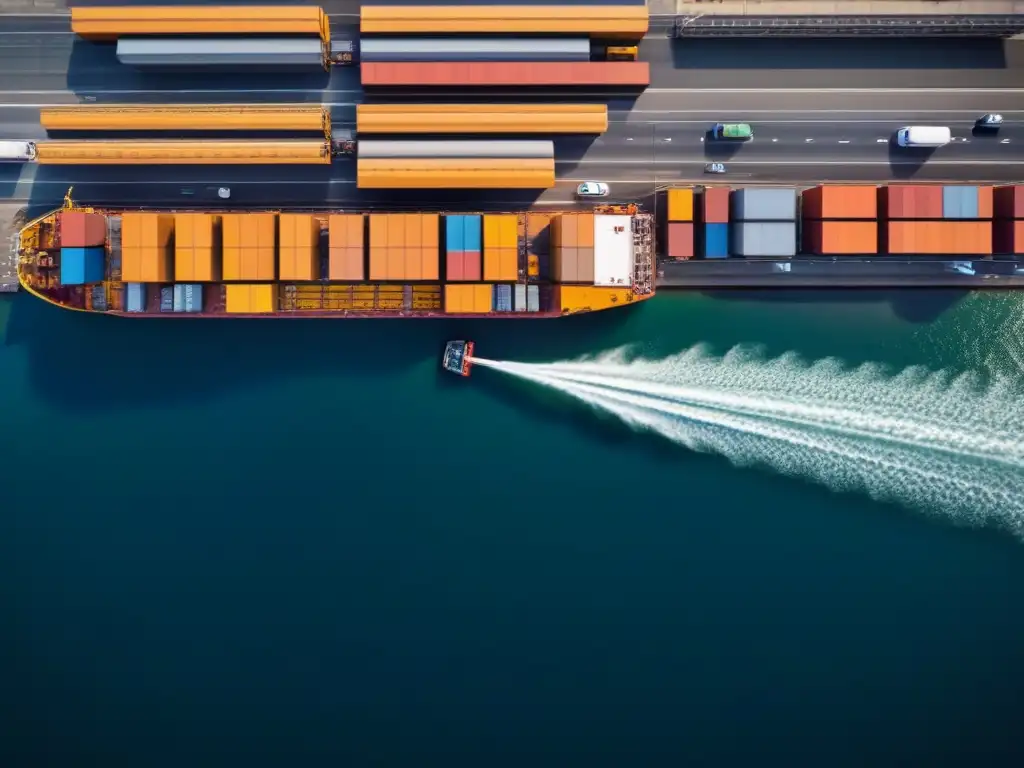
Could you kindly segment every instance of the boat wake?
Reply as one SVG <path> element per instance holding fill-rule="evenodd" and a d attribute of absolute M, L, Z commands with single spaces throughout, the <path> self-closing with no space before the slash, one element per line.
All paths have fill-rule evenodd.
<path fill-rule="evenodd" d="M 875 364 L 850 369 L 834 358 L 808 363 L 791 354 L 768 360 L 749 349 L 739 348 L 717 358 L 699 347 L 662 360 L 630 359 L 625 348 L 574 362 L 531 364 L 475 358 L 473 363 L 556 390 L 694 450 L 718 452 L 737 465 L 765 464 L 784 474 L 810 478 L 835 490 L 865 492 L 877 499 L 902 503 L 967 525 L 996 524 L 1024 539 L 1024 395 L 1013 379 L 912 368 L 894 374 Z"/>

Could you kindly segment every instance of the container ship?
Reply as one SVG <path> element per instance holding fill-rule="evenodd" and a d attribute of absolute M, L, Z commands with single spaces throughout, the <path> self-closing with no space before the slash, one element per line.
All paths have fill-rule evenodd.
<path fill-rule="evenodd" d="M 596 207 L 592 212 L 463 213 L 314 211 L 105 210 L 76 205 L 69 192 L 62 207 L 28 223 L 18 235 L 18 275 L 21 286 L 36 297 L 63 308 L 123 316 L 198 317 L 320 317 L 343 318 L 394 317 L 554 317 L 633 305 L 654 296 L 655 248 L 652 216 L 633 205 Z"/>

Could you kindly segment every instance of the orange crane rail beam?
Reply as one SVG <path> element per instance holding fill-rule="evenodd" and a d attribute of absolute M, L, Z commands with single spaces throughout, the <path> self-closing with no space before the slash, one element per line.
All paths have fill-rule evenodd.
<path fill-rule="evenodd" d="M 273 165 L 296 164 L 331 164 L 331 143 L 321 140 L 265 141 L 181 141 L 80 141 L 37 142 L 37 163 L 51 165 L 89 165 L 232 164 Z"/>
<path fill-rule="evenodd" d="M 262 104 L 194 105 L 112 106 L 82 104 L 44 108 L 40 110 L 40 123 L 46 131 L 273 131 L 316 132 L 330 138 L 331 126 L 329 110 L 321 105 L 307 104 L 281 105 Z"/>
<path fill-rule="evenodd" d="M 330 40 L 329 19 L 320 6 L 197 6 L 76 6 L 71 8 L 71 28 L 73 33 L 83 38 L 93 40 L 116 40 L 121 37 L 156 35 L 317 35 L 327 45 Z"/>
<path fill-rule="evenodd" d="M 646 5 L 601 6 L 591 5 L 585 7 L 560 5 L 539 6 L 523 5 L 456 5 L 431 6 L 365 5 L 360 8 L 360 32 L 364 34 L 555 34 L 583 34 L 601 38 L 638 40 L 648 33 L 649 15 Z"/>
<path fill-rule="evenodd" d="M 608 129 L 607 105 L 599 104 L 377 104 L 372 105 L 360 104 L 357 108 L 357 133 L 386 134 L 438 134 L 457 133 L 461 134 L 570 133 L 599 134 Z"/>

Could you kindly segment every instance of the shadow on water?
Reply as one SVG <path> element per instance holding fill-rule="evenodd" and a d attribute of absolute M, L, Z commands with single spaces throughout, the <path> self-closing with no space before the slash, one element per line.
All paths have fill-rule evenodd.
<path fill-rule="evenodd" d="M 700 291 L 704 295 L 715 300 L 791 304 L 805 304 L 809 303 L 838 304 L 873 303 L 886 302 L 890 304 L 895 315 L 908 322 L 925 324 L 933 322 L 971 294 L 969 290 L 950 289 L 930 290 L 873 290 L 868 291 L 848 290 L 826 290 L 773 289 L 756 291 L 716 290 Z"/>
<path fill-rule="evenodd" d="M 24 294 L 15 297 L 8 321 L 5 345 L 27 349 L 30 382 L 34 390 L 55 406 L 71 410 L 89 410 L 205 402 L 312 375 L 348 377 L 391 377 L 417 365 L 439 363 L 444 341 L 454 338 L 474 339 L 483 357 L 489 353 L 520 360 L 576 358 L 602 347 L 637 307 L 572 318 L 505 320 L 257 320 L 107 317 L 60 310 Z"/>
<path fill-rule="evenodd" d="M 872 39 L 869 49 L 861 39 L 758 39 L 724 40 L 688 38 L 672 40 L 673 65 L 678 69 L 730 69 L 745 68 L 771 70 L 843 69 L 876 70 L 925 69 L 1004 69 L 1007 65 L 1004 42 L 996 40 L 887 39 Z"/>

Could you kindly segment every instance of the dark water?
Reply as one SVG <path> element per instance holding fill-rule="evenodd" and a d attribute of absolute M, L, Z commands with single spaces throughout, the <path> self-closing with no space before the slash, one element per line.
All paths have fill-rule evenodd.
<path fill-rule="evenodd" d="M 663 297 L 634 310 L 545 323 L 144 321 L 82 316 L 50 309 L 24 296 L 0 305 L 0 416 L 4 494 L 0 502 L 0 588 L 3 616 L 0 764 L 6 768 L 50 766 L 588 766 L 1020 766 L 1024 760 L 1020 731 L 1024 665 L 1024 545 L 1002 530 L 959 527 L 949 520 L 691 452 L 483 370 L 468 382 L 438 375 L 438 353 L 445 338 L 472 337 L 487 357 L 547 362 L 636 342 L 648 356 L 668 355 L 705 341 L 721 352 L 742 341 L 814 357 L 971 369 L 1016 355 L 1022 299 L 1011 294 L 912 293 Z"/>

